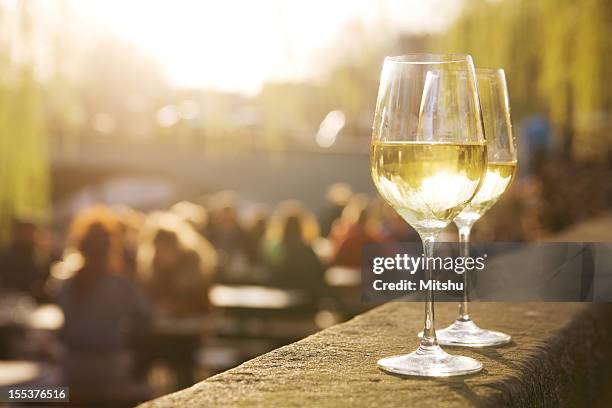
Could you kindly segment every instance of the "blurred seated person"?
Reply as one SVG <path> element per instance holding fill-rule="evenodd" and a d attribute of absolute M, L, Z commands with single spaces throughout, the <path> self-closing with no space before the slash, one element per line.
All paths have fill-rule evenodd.
<path fill-rule="evenodd" d="M 336 253 L 341 242 L 344 241 L 346 234 L 348 234 L 349 230 L 355 223 L 362 209 L 368 206 L 370 199 L 366 194 L 360 193 L 352 196 L 350 198 L 345 205 L 338 218 L 333 223 L 328 238 Z"/>
<path fill-rule="evenodd" d="M 247 256 L 247 236 L 239 221 L 237 206 L 237 197 L 235 193 L 230 191 L 223 191 L 212 197 L 210 202 L 211 208 L 211 217 L 206 230 L 205 234 L 219 254 L 218 277 L 220 281 L 238 281 L 248 279 L 249 268 Z"/>
<path fill-rule="evenodd" d="M 245 247 L 247 256 L 249 261 L 252 266 L 257 266 L 262 265 L 264 261 L 262 257 L 261 248 L 268 227 L 269 217 L 267 209 L 263 206 L 259 205 L 252 209 L 247 220 L 245 229 L 246 239 L 246 243 Z"/>
<path fill-rule="evenodd" d="M 360 268 L 362 261 L 362 252 L 365 245 L 375 243 L 382 242 L 383 238 L 380 232 L 379 223 L 372 216 L 369 200 L 366 195 L 354 195 L 345 208 L 340 219 L 334 226 L 334 233 L 336 252 L 332 265 L 354 268 Z"/>
<path fill-rule="evenodd" d="M 178 314 L 203 311 L 207 309 L 206 294 L 207 284 L 204 276 L 201 271 L 199 255 L 194 251 L 181 249 L 177 235 L 173 232 L 166 230 L 159 230 L 154 239 L 154 253 L 152 275 L 147 287 L 150 296 L 157 308 L 166 312 Z"/>
<path fill-rule="evenodd" d="M 51 259 L 50 253 L 43 248 L 40 241 L 40 231 L 35 222 L 24 219 L 14 219 L 11 226 L 11 236 L 9 245 L 0 252 L 0 284 L 4 290 L 23 292 L 29 294 L 38 299 L 43 298 L 43 284 L 49 274 Z"/>
<path fill-rule="evenodd" d="M 344 208 L 352 195 L 351 187 L 345 183 L 333 183 L 328 189 L 326 193 L 326 206 L 322 211 L 319 217 L 319 221 L 321 230 L 321 235 L 324 237 L 328 237 L 332 230 L 333 223 L 340 217 Z"/>
<path fill-rule="evenodd" d="M 172 213 L 157 213 L 152 215 L 148 223 L 145 227 L 146 232 L 138 254 L 138 268 L 147 292 L 154 305 L 157 312 L 172 315 L 185 315 L 204 312 L 208 309 L 208 303 L 207 294 L 216 264 L 216 254 L 209 242 L 195 231 L 192 226 Z"/>
<path fill-rule="evenodd" d="M 94 398 L 98 400 L 121 398 L 116 395 L 125 392 L 130 383 L 133 366 L 133 356 L 129 347 L 129 340 L 132 335 L 145 329 L 150 317 L 150 310 L 148 302 L 118 268 L 121 264 L 122 248 L 120 243 L 121 224 L 108 208 L 97 205 L 77 215 L 70 228 L 69 242 L 82 256 L 82 264 L 71 279 L 66 280 L 60 291 L 57 299 L 66 319 L 60 336 L 67 350 L 63 363 L 63 372 L 65 384 L 71 387 L 71 394 L 85 399 Z"/>
<path fill-rule="evenodd" d="M 312 242 L 319 236 L 319 228 L 313 215 L 296 202 L 291 201 L 280 204 L 275 219 L 270 225 L 264 245 L 264 258 L 272 276 L 270 283 L 275 286 L 293 289 L 301 289 L 309 291 L 312 295 L 316 296 L 320 294 L 323 288 L 323 279 L 324 267 L 312 248 Z"/>
<path fill-rule="evenodd" d="M 120 222 L 122 234 L 121 239 L 123 250 L 123 263 L 122 268 L 123 274 L 135 282 L 137 281 L 136 266 L 136 257 L 139 241 L 139 236 L 145 217 L 144 213 L 124 205 L 116 205 L 111 208 L 113 212 L 118 218 Z"/>
<path fill-rule="evenodd" d="M 146 371 L 154 361 L 161 360 L 175 372 L 177 389 L 191 386 L 195 381 L 193 371 L 196 352 L 200 345 L 200 330 L 186 331 L 180 328 L 181 319 L 205 314 L 209 308 L 208 291 L 216 265 L 216 254 L 213 247 L 189 224 L 172 213 L 154 213 L 148 219 L 143 230 L 143 239 L 138 255 L 138 267 L 148 294 L 153 303 L 157 318 L 165 320 L 164 330 L 154 331 L 140 350 L 140 371 Z"/>

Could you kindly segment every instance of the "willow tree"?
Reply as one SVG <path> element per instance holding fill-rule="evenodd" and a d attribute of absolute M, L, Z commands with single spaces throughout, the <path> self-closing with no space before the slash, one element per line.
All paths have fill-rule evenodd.
<path fill-rule="evenodd" d="M 0 9 L 0 26 L 4 31 L 1 36 L 0 49 L 0 240 L 6 240 L 11 218 L 15 216 L 44 216 L 48 208 L 49 190 L 48 160 L 46 152 L 46 137 L 42 115 L 40 89 L 35 79 L 32 59 L 27 57 L 20 61 L 13 60 L 11 47 L 18 46 L 25 50 L 32 50 L 31 16 L 27 7 L 28 3 L 24 2 L 17 10 Z"/>
<path fill-rule="evenodd" d="M 612 40 L 612 3 L 606 0 L 586 0 L 578 2 L 571 0 L 502 0 L 495 2 L 483 0 L 466 0 L 463 13 L 448 31 L 440 36 L 438 43 L 439 48 L 445 51 L 467 52 L 473 55 L 477 66 L 503 66 L 507 72 L 515 121 L 528 114 L 545 114 L 553 125 L 558 142 L 566 156 L 581 159 L 605 159 L 612 146 L 610 138 L 608 113 L 611 107 L 611 87 L 606 82 L 611 76 Z"/>

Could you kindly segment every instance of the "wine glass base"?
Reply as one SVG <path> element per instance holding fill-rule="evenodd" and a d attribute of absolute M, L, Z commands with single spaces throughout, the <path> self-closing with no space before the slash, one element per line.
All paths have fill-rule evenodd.
<path fill-rule="evenodd" d="M 377 362 L 379 368 L 389 373 L 408 376 L 431 377 L 445 377 L 472 374 L 480 371 L 483 366 L 479 361 L 465 356 L 454 356 L 447 353 L 438 346 L 434 346 L 428 347 L 420 346 L 417 350 L 409 354 L 389 357 L 381 359 Z"/>
<path fill-rule="evenodd" d="M 477 326 L 472 320 L 466 322 L 460 321 L 456 321 L 448 327 L 441 330 L 437 331 L 437 337 L 439 344 L 449 346 L 478 347 L 496 346 L 506 344 L 511 341 L 511 336 L 501 332 L 482 329 Z M 423 333 L 419 333 L 420 338 Z"/>

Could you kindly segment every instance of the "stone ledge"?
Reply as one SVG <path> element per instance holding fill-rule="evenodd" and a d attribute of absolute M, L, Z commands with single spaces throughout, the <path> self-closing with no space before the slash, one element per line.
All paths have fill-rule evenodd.
<path fill-rule="evenodd" d="M 541 406 L 586 406 L 597 397 L 599 390 L 610 374 L 612 358 L 612 305 L 603 304 L 547 303 L 473 303 L 470 312 L 481 326 L 504 331 L 513 335 L 513 342 L 505 347 L 480 349 L 447 348 L 450 352 L 477 358 L 485 364 L 483 372 L 471 376 L 442 379 L 401 378 L 385 374 L 376 367 L 376 361 L 382 357 L 412 351 L 418 346 L 416 334 L 422 326 L 423 304 L 394 302 L 383 305 L 348 322 L 338 325 L 249 361 L 236 368 L 210 378 L 189 388 L 140 405 L 147 408 L 176 406 L 185 407 L 289 407 L 293 406 L 358 407 L 382 406 L 387 407 L 429 406 L 440 407 L 487 406 L 508 406 L 526 407 Z M 451 322 L 457 312 L 455 303 L 436 304 L 436 323 L 440 328 Z"/>

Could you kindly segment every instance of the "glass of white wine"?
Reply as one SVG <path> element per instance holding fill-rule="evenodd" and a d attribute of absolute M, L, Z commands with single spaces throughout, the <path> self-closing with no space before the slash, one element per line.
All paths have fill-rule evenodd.
<path fill-rule="evenodd" d="M 487 151 L 488 161 L 486 175 L 481 187 L 468 206 L 463 209 L 453 220 L 459 230 L 460 252 L 460 257 L 468 257 L 470 250 L 469 245 L 471 228 L 498 200 L 507 189 L 514 177 L 517 164 L 517 155 L 516 142 L 512 132 L 508 95 L 505 74 L 503 69 L 478 69 L 476 73 L 482 114 L 487 143 Z M 492 331 L 479 328 L 471 318 L 468 312 L 469 291 L 468 282 L 469 273 L 464 272 L 464 289 L 463 298 L 459 306 L 459 314 L 455 322 L 448 327 L 438 332 L 438 339 L 440 344 L 458 346 L 479 347 L 499 345 L 507 343 L 512 339 L 510 335 L 496 331 Z"/>
<path fill-rule="evenodd" d="M 486 146 L 482 124 L 473 62 L 469 55 L 455 54 L 412 54 L 396 57 L 386 57 L 382 71 L 374 121 L 371 158 L 372 176 L 379 193 L 419 234 L 422 240 L 425 258 L 432 258 L 436 237 L 467 205 L 478 190 L 486 170 Z M 434 323 L 434 305 L 433 290 L 426 292 L 424 330 L 418 349 L 409 354 L 384 358 L 378 361 L 379 368 L 395 374 L 430 377 L 442 377 L 475 373 L 482 369 L 482 363 L 468 357 L 451 355 L 442 350 L 437 341 Z M 426 279 L 432 280 L 431 262 L 427 262 Z"/>

